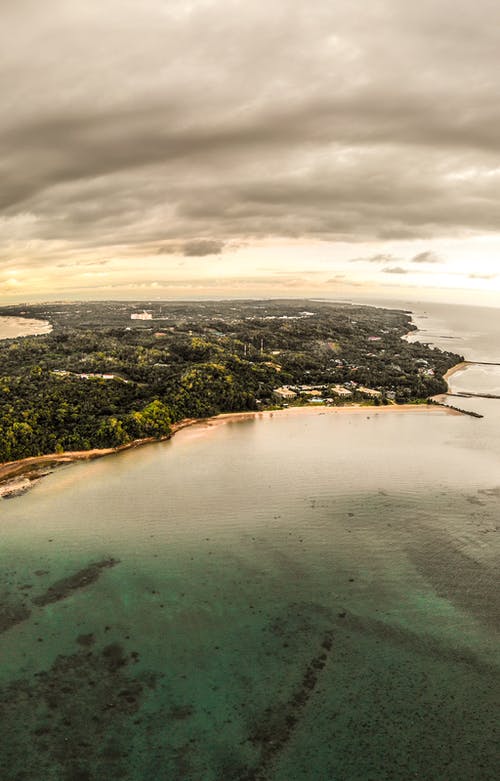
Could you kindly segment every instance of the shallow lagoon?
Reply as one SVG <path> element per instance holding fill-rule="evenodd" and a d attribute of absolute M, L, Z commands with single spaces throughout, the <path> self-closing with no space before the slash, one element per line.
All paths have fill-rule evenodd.
<path fill-rule="evenodd" d="M 104 778 L 150 781 L 265 779 L 272 781 L 323 779 L 343 781 L 395 779 L 495 779 L 495 701 L 499 667 L 497 578 L 500 444 L 484 421 L 433 410 L 380 413 L 370 410 L 326 414 L 321 409 L 187 429 L 168 442 L 86 464 L 66 466 L 39 483 L 28 495 L 1 502 L 3 604 L 12 625 L 0 635 L 3 742 L 0 751 L 2 779 L 96 781 Z"/>
<path fill-rule="evenodd" d="M 52 330 L 52 326 L 46 321 L 22 317 L 0 316 L 0 339 L 10 339 L 24 336 L 28 336 L 46 334 Z"/>

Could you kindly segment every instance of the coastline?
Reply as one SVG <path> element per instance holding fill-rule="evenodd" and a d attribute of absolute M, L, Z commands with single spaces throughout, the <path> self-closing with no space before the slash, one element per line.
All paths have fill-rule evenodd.
<path fill-rule="evenodd" d="M 189 427 L 197 426 L 206 428 L 258 418 L 271 417 L 276 414 L 368 414 L 402 414 L 424 409 L 427 413 L 461 414 L 460 412 L 446 405 L 409 404 L 380 406 L 365 406 L 358 404 L 347 404 L 339 407 L 308 407 L 290 407 L 285 409 L 223 413 L 205 418 L 188 418 L 172 424 L 170 435 L 159 438 L 152 437 L 136 440 L 114 448 L 93 449 L 81 451 L 68 451 L 29 457 L 15 461 L 0 464 L 0 499 L 20 495 L 30 489 L 35 482 L 48 474 L 57 466 L 76 462 L 96 459 L 153 443 L 170 440 L 180 431 Z"/>
<path fill-rule="evenodd" d="M 30 489 L 37 480 L 47 475 L 56 467 L 62 464 L 99 458 L 152 443 L 171 439 L 177 432 L 188 427 L 196 426 L 202 429 L 227 423 L 272 416 L 277 412 L 281 414 L 347 414 L 366 413 L 370 414 L 402 413 L 412 411 L 417 408 L 436 411 L 440 410 L 448 414 L 471 414 L 445 403 L 446 394 L 430 398 L 430 405 L 423 402 L 416 402 L 405 404 L 390 404 L 386 406 L 374 406 L 357 403 L 347 403 L 339 407 L 320 406 L 288 407 L 279 409 L 224 413 L 204 418 L 186 418 L 172 425 L 170 433 L 162 438 L 151 437 L 135 440 L 117 447 L 53 453 L 30 457 L 0 464 L 0 499 L 18 495 Z M 462 361 L 449 369 L 443 377 L 447 384 L 447 394 L 452 392 L 447 380 L 454 374 L 471 365 L 471 361 Z M 8 317 L 4 319 L 28 322 L 47 327 L 51 330 L 52 326 L 46 321 L 36 320 L 17 317 Z M 418 327 L 412 320 L 414 328 L 404 337 L 420 333 Z"/>
<path fill-rule="evenodd" d="M 451 392 L 451 389 L 449 385 L 448 380 L 450 378 L 455 374 L 471 366 L 476 364 L 472 361 L 463 361 L 449 368 L 446 373 L 443 375 L 443 379 L 447 382 L 448 387 L 448 391 Z"/>

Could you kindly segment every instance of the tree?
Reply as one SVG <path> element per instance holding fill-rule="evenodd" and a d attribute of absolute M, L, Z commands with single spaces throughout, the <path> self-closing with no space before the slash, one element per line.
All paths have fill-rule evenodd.
<path fill-rule="evenodd" d="M 126 423 L 126 428 L 134 436 L 138 438 L 145 437 L 161 437 L 170 435 L 170 425 L 171 421 L 169 411 L 165 404 L 157 399 L 149 403 L 141 412 L 133 412 Z"/>
<path fill-rule="evenodd" d="M 102 422 L 98 430 L 97 435 L 100 444 L 104 447 L 117 447 L 130 441 L 130 437 L 123 427 L 123 422 L 115 417 L 110 417 Z"/>

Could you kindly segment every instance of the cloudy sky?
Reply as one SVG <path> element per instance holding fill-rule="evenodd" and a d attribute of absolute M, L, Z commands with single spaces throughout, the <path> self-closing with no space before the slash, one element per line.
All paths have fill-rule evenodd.
<path fill-rule="evenodd" d="M 406 294 L 500 303 L 500 4 L 493 0 L 223 0 L 3 0 L 0 33 L 0 302 L 64 298 L 146 298 L 295 295 L 361 296 Z"/>

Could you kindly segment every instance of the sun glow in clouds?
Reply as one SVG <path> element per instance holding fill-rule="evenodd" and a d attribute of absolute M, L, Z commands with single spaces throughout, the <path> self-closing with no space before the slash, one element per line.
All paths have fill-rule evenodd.
<path fill-rule="evenodd" d="M 448 295 L 495 298 L 500 291 L 500 258 L 498 136 L 500 113 L 497 100 L 500 54 L 490 35 L 499 22 L 496 6 L 486 0 L 471 5 L 463 0 L 424 0 L 416 7 L 393 0 L 368 4 L 360 0 L 255 2 L 165 3 L 160 0 L 71 3 L 52 0 L 50 16 L 33 0 L 6 5 L 0 36 L 4 66 L 0 78 L 5 116 L 0 138 L 3 189 L 0 199 L 0 301 L 62 297 L 136 297 L 151 289 L 166 297 L 270 295 L 351 295 L 353 290 L 395 292 L 412 288 L 419 296 L 442 290 Z"/>

